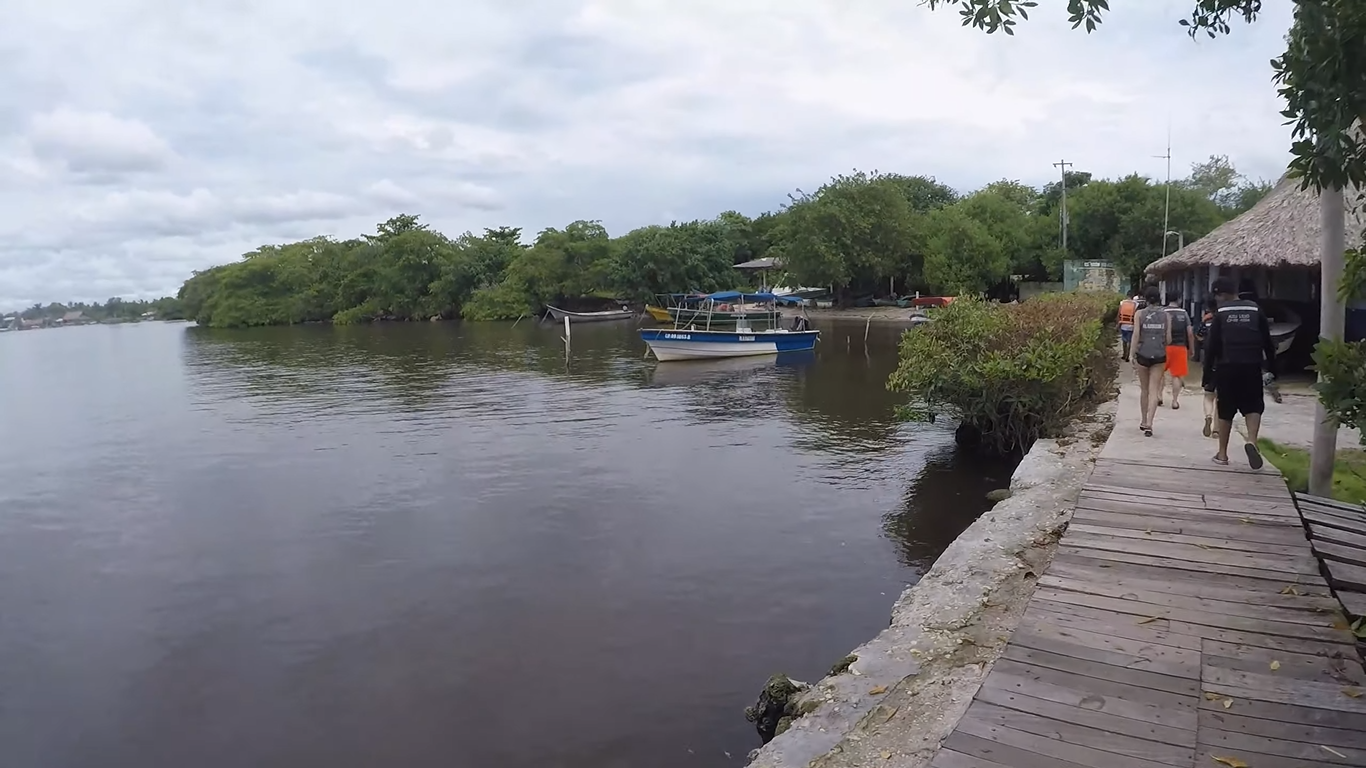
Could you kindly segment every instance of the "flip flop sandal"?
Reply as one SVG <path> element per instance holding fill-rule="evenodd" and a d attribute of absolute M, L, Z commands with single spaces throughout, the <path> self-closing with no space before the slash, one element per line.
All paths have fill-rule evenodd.
<path fill-rule="evenodd" d="M 1253 470 L 1262 468 L 1264 464 L 1263 459 L 1256 445 L 1248 442 L 1244 447 L 1248 458 L 1249 464 Z"/>
<path fill-rule="evenodd" d="M 1204 420 L 1202 433 L 1204 437 L 1210 437 L 1212 433 L 1212 418 L 1207 416 Z"/>
<path fill-rule="evenodd" d="M 1171 408 L 1174 410 L 1178 410 L 1180 407 L 1179 402 L 1173 401 Z"/>
<path fill-rule="evenodd" d="M 1153 431 L 1151 427 L 1146 427 L 1148 428 L 1144 428 L 1143 433 L 1145 437 L 1153 437 Z"/>
<path fill-rule="evenodd" d="M 1213 463 L 1218 465 L 1225 466 L 1229 465 L 1229 459 L 1222 459 L 1217 456 L 1212 458 Z"/>

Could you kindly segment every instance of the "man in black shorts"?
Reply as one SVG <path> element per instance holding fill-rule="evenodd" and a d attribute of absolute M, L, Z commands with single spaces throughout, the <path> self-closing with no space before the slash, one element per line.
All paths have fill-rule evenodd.
<path fill-rule="evenodd" d="M 1250 466 L 1258 470 L 1264 463 L 1257 447 L 1261 416 L 1264 411 L 1262 368 L 1275 375 L 1275 348 L 1271 338 L 1268 320 L 1255 301 L 1237 298 L 1232 280 L 1220 277 L 1212 287 L 1219 305 L 1209 331 L 1206 361 L 1214 363 L 1215 388 L 1217 399 L 1218 437 L 1218 451 L 1213 460 L 1222 466 L 1229 463 L 1227 452 L 1234 416 L 1241 412 L 1247 426 L 1247 443 L 1245 447 Z"/>

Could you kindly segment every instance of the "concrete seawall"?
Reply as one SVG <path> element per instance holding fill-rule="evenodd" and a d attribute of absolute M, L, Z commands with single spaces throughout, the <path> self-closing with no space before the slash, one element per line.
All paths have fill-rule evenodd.
<path fill-rule="evenodd" d="M 950 545 L 918 583 L 904 591 L 892 608 L 890 626 L 854 651 L 826 677 L 789 697 L 779 735 L 750 756 L 754 768 L 849 768 L 853 766 L 882 765 L 895 754 L 898 766 L 927 765 L 944 737 L 952 730 L 1005 645 L 1073 513 L 1075 502 L 1112 427 L 1116 405 L 1112 400 L 1098 408 L 1095 414 L 1074 424 L 1063 439 L 1038 441 L 1020 463 L 1011 480 L 1011 494 L 979 518 Z"/>

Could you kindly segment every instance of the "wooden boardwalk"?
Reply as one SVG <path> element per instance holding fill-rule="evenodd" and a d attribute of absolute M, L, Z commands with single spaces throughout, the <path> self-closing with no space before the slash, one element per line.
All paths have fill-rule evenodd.
<path fill-rule="evenodd" d="M 1234 443 L 1235 467 L 1212 465 L 1213 442 L 1199 437 L 1198 401 L 1183 411 L 1162 413 L 1153 439 L 1130 435 L 1123 402 L 1116 432 L 1084 490 L 1070 525 L 1006 649 L 932 764 L 933 768 L 1154 768 L 1196 766 L 1236 768 L 1315 768 L 1321 766 L 1366 766 L 1366 675 L 1338 604 L 1324 579 L 1292 497 L 1277 473 L 1238 467 L 1242 443 Z M 1338 546 L 1348 530 L 1337 524 Z"/>
<path fill-rule="evenodd" d="M 1366 510 L 1361 507 L 1305 494 L 1296 494 L 1296 501 L 1309 534 L 1311 547 L 1323 563 L 1329 585 L 1345 608 L 1349 618 L 1354 620 L 1366 618 Z"/>

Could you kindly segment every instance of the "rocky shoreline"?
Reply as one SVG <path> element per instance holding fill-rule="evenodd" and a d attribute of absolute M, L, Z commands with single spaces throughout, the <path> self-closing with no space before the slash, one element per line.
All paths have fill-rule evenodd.
<path fill-rule="evenodd" d="M 836 664 L 823 679 L 811 685 L 774 674 L 746 715 L 768 742 L 749 756 L 751 768 L 852 768 L 869 765 L 923 768 L 971 701 L 991 665 L 999 657 L 1073 513 L 1077 498 L 1113 426 L 1116 404 L 1112 400 L 1072 426 L 1063 438 L 1038 441 L 1017 466 L 1007 494 L 957 538 L 917 583 L 903 592 L 892 608 L 890 626 Z"/>

